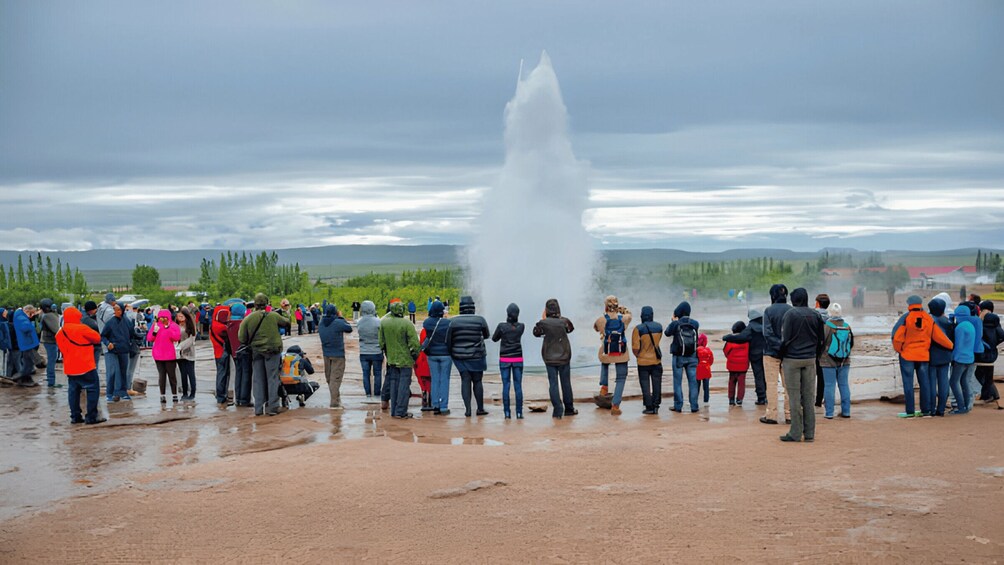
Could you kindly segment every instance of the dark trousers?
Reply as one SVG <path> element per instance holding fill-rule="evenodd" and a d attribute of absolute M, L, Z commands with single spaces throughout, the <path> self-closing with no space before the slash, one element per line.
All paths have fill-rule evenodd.
<path fill-rule="evenodd" d="M 750 367 L 753 373 L 754 378 L 756 401 L 758 404 L 762 404 L 766 402 L 766 385 L 765 374 L 762 357 L 755 359 L 750 358 Z"/>
<path fill-rule="evenodd" d="M 381 401 L 386 402 L 390 402 L 392 397 L 393 386 L 390 380 L 390 366 L 386 365 L 384 372 L 386 376 L 380 390 Z"/>
<path fill-rule="evenodd" d="M 466 413 L 469 417 L 471 413 L 471 402 L 472 392 L 477 405 L 477 409 L 480 413 L 484 411 L 483 376 L 483 371 L 460 371 L 461 379 L 461 391 Z"/>
<path fill-rule="evenodd" d="M 218 403 L 222 404 L 227 402 L 227 397 L 230 379 L 230 356 L 224 353 L 222 357 L 215 359 L 216 373 L 216 399 Z"/>
<path fill-rule="evenodd" d="M 815 364 L 816 380 L 816 393 L 814 405 L 817 407 L 821 407 L 823 402 L 825 385 L 822 368 L 819 363 L 818 357 Z"/>
<path fill-rule="evenodd" d="M 162 361 L 158 359 L 155 363 L 157 368 L 159 389 L 162 396 L 166 394 L 166 381 L 169 379 L 172 395 L 177 395 L 177 389 L 176 360 Z"/>
<path fill-rule="evenodd" d="M 250 355 L 246 353 L 242 353 L 234 357 L 234 376 L 235 402 L 237 406 L 251 406 L 252 402 L 252 388 L 251 365 Z"/>
<path fill-rule="evenodd" d="M 661 403 L 662 393 L 662 387 L 663 367 L 661 363 L 656 365 L 638 366 L 639 379 L 643 397 L 643 403 L 646 409 L 658 411 Z"/>
<path fill-rule="evenodd" d="M 728 396 L 730 401 L 734 400 L 741 403 L 744 399 L 746 386 L 746 372 L 741 372 L 729 371 L 729 377 Z"/>
<path fill-rule="evenodd" d="M 389 387 L 391 395 L 390 399 L 391 405 L 391 416 L 402 417 L 407 414 L 410 397 L 410 390 L 412 371 L 411 367 L 400 367 L 388 366 L 387 371 L 387 378 L 384 382 L 391 383 Z"/>
<path fill-rule="evenodd" d="M 96 422 L 99 416 L 98 407 L 100 392 L 100 385 L 97 371 L 96 369 L 80 375 L 68 375 L 68 399 L 72 422 Z M 80 405 L 80 396 L 82 391 L 86 393 L 86 414 L 82 419 Z"/>
<path fill-rule="evenodd" d="M 993 379 L 994 366 L 977 366 L 975 370 L 975 377 L 981 385 L 980 399 L 985 401 L 992 400 L 999 400 L 1000 396 Z"/>
<path fill-rule="evenodd" d="M 703 392 L 703 401 L 706 405 L 710 400 L 710 379 L 703 379 L 698 381 L 698 390 Z"/>
<path fill-rule="evenodd" d="M 191 398 L 195 396 L 196 390 L 195 361 L 183 359 L 177 359 L 178 367 L 181 378 L 181 382 L 182 394 Z"/>
<path fill-rule="evenodd" d="M 25 350 L 20 350 L 20 370 L 17 376 L 23 379 L 30 379 L 35 372 L 34 359 L 34 352 L 36 348 Z"/>
<path fill-rule="evenodd" d="M 549 384 L 549 395 L 553 408 L 552 417 L 561 418 L 565 412 L 570 412 L 574 410 L 574 403 L 573 394 L 570 377 L 570 364 L 564 364 L 562 365 L 547 365 L 546 368 Z M 558 392 L 559 386 L 560 381 L 561 394 L 560 397 Z"/>
<path fill-rule="evenodd" d="M 934 406 L 931 407 L 936 415 L 940 416 L 944 416 L 947 404 L 947 397 L 949 392 L 950 372 L 950 364 L 946 364 L 938 365 L 930 364 L 928 370 L 928 380 L 936 386 L 936 392 L 934 398 Z"/>

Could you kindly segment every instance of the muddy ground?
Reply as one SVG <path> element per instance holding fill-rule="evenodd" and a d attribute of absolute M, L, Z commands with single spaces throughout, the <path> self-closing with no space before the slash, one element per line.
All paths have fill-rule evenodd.
<path fill-rule="evenodd" d="M 388 561 L 431 562 L 733 561 L 900 562 L 996 562 L 1004 553 L 1004 467 L 1003 412 L 982 404 L 969 416 L 907 420 L 895 417 L 903 407 L 874 400 L 900 391 L 886 334 L 861 336 L 852 378 L 852 419 L 825 420 L 819 412 L 815 444 L 783 444 L 777 439 L 785 427 L 758 424 L 750 377 L 746 406 L 729 408 L 724 392 L 725 372 L 714 373 L 712 401 L 697 414 L 663 412 L 657 416 L 642 416 L 635 371 L 630 372 L 623 416 L 616 417 L 587 403 L 596 386 L 597 368 L 583 365 L 574 372 L 580 415 L 555 422 L 547 414 L 527 413 L 525 421 L 502 420 L 500 403 L 491 401 L 487 418 L 464 419 L 457 382 L 453 382 L 452 416 L 393 420 L 363 399 L 358 364 L 349 363 L 343 394 L 348 410 L 328 411 L 326 385 L 307 404 L 276 417 L 253 417 L 249 409 L 218 409 L 212 398 L 212 361 L 208 343 L 199 346 L 197 402 L 160 407 L 156 394 L 107 407 L 109 423 L 93 427 L 69 426 L 65 391 L 0 387 L 0 562 L 322 562 Z M 546 377 L 531 370 L 525 384 L 528 400 L 546 398 Z M 287 339 L 319 355 L 315 335 Z M 498 374 L 489 374 L 486 396 L 499 395 Z M 140 368 L 140 376 L 152 376 L 148 358 Z M 350 340 L 348 358 L 353 360 L 358 342 Z M 895 316 L 877 306 L 875 316 Z M 668 371 L 664 391 L 672 391 Z"/>

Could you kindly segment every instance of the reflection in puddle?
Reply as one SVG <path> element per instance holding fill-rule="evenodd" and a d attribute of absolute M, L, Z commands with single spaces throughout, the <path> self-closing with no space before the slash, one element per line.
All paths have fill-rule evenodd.
<path fill-rule="evenodd" d="M 387 436 L 396 441 L 412 443 L 422 443 L 442 445 L 472 445 L 495 446 L 504 446 L 504 442 L 488 438 L 480 437 L 449 437 L 429 436 L 421 435 L 409 432 L 403 433 L 386 433 Z"/>

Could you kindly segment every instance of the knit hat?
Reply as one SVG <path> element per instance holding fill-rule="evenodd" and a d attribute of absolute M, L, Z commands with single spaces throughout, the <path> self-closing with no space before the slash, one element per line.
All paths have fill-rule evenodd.
<path fill-rule="evenodd" d="M 89 312 L 97 309 L 97 304 L 92 300 L 88 300 L 84 305 L 84 310 L 85 312 Z"/>
<path fill-rule="evenodd" d="M 255 308 L 258 308 L 267 306 L 269 302 L 268 296 L 263 293 L 257 293 L 254 298 L 254 304 Z"/>
<path fill-rule="evenodd" d="M 907 305 L 920 305 L 924 302 L 923 301 L 921 297 L 917 295 L 912 295 L 907 298 Z"/>
<path fill-rule="evenodd" d="M 832 303 L 828 306 L 827 311 L 828 315 L 832 318 L 840 318 L 842 315 L 842 306 L 838 303 Z"/>

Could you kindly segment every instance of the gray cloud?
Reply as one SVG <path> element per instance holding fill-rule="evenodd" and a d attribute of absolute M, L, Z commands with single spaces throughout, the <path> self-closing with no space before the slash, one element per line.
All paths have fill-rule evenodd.
<path fill-rule="evenodd" d="M 612 245 L 723 247 L 749 245 L 815 248 L 839 239 L 861 247 L 1004 246 L 999 204 L 1004 198 L 1004 70 L 997 59 L 1004 50 L 1004 5 L 997 2 L 710 3 L 637 1 L 624 3 L 512 2 L 502 4 L 379 2 L 355 5 L 325 2 L 174 2 L 162 5 L 117 1 L 54 4 L 15 0 L 5 3 L 0 25 L 0 191 L 6 212 L 0 220 L 0 245 L 7 248 L 289 246 L 303 244 L 289 230 L 291 224 L 317 242 L 458 243 L 477 228 L 478 198 L 503 163 L 502 109 L 512 93 L 519 58 L 532 65 L 543 47 L 551 54 L 571 118 L 573 148 L 592 165 L 593 210 L 585 216 L 594 237 Z M 680 230 L 680 216 L 710 230 Z M 969 220 L 961 230 L 955 212 L 964 210 Z"/>

